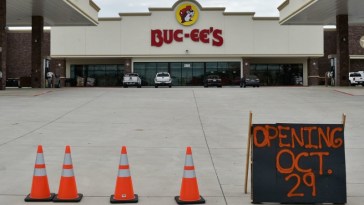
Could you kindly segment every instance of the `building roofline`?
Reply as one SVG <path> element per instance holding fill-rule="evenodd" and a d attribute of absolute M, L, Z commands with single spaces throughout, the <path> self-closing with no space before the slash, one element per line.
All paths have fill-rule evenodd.
<path fill-rule="evenodd" d="M 121 21 L 121 17 L 101 17 L 97 20 L 102 21 Z"/>
<path fill-rule="evenodd" d="M 289 3 L 290 0 L 286 0 L 276 8 L 280 11 L 286 7 Z"/>
<path fill-rule="evenodd" d="M 151 12 L 138 12 L 134 13 L 119 13 L 119 16 L 122 16 L 120 17 L 125 16 L 151 16 Z"/>
<path fill-rule="evenodd" d="M 76 10 L 82 15 L 95 25 L 95 26 L 98 25 L 98 22 L 91 17 L 90 14 L 87 13 L 70 0 L 65 0 L 66 3 L 70 6 Z M 60 24 L 59 26 L 64 26 Z M 92 6 L 91 3 L 90 6 Z M 95 9 L 94 6 L 93 8 Z"/>
<path fill-rule="evenodd" d="M 255 14 L 255 12 L 224 12 L 223 15 L 230 16 L 254 16 Z"/>
<path fill-rule="evenodd" d="M 307 8 L 312 4 L 316 2 L 318 0 L 310 0 L 307 2 L 299 8 L 297 9 L 289 15 L 287 16 L 278 23 L 283 24 L 295 16 L 300 13 Z M 287 4 L 280 8 L 282 9 L 289 5 L 289 0 L 286 0 Z"/>
<path fill-rule="evenodd" d="M 98 13 L 101 9 L 96 3 L 91 0 L 89 0 L 89 2 L 90 6 L 94 8 Z"/>
<path fill-rule="evenodd" d="M 253 20 L 266 20 L 275 21 L 279 21 L 279 17 L 253 17 Z"/>
<path fill-rule="evenodd" d="M 178 1 L 174 3 L 172 7 L 152 7 L 148 8 L 150 12 L 151 11 L 174 11 L 180 3 L 190 2 L 196 5 L 202 11 L 224 11 L 227 9 L 224 7 L 202 7 L 202 5 L 198 2 L 194 0 L 178 0 Z"/>
<path fill-rule="evenodd" d="M 172 10 L 175 10 L 178 5 L 185 2 L 190 2 L 196 4 L 199 8 L 201 10 L 203 9 L 202 5 L 198 2 L 195 0 L 179 0 L 175 2 L 172 7 Z"/>

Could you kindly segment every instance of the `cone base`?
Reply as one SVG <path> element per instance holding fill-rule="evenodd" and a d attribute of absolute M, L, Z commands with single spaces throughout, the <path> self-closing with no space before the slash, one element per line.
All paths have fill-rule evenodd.
<path fill-rule="evenodd" d="M 80 202 L 83 196 L 83 194 L 78 193 L 78 197 L 73 199 L 62 199 L 58 198 L 58 194 L 57 193 L 53 199 L 53 202 Z"/>
<path fill-rule="evenodd" d="M 204 198 L 201 196 L 200 195 L 200 199 L 195 201 L 181 201 L 179 196 L 175 196 L 175 199 L 178 204 L 204 204 L 206 202 Z"/>
<path fill-rule="evenodd" d="M 134 199 L 128 200 L 120 200 L 114 199 L 114 195 L 111 195 L 110 199 L 110 203 L 114 203 L 112 204 L 117 203 L 137 203 L 138 201 L 138 195 L 136 194 L 134 194 Z"/>
<path fill-rule="evenodd" d="M 26 202 L 47 202 L 52 201 L 55 195 L 54 193 L 51 193 L 49 198 L 38 199 L 36 198 L 30 198 L 30 194 L 28 195 L 27 196 L 24 200 Z"/>

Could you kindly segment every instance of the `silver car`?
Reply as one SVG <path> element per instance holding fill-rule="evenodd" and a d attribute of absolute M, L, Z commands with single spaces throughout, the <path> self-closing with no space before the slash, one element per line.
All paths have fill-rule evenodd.
<path fill-rule="evenodd" d="M 169 86 L 170 89 L 172 86 L 172 79 L 169 73 L 167 72 L 158 72 L 156 75 L 154 80 L 155 84 L 155 88 L 158 88 L 158 86 Z"/>

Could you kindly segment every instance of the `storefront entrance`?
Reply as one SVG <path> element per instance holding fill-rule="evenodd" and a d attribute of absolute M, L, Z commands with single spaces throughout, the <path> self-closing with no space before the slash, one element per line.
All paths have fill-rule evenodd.
<path fill-rule="evenodd" d="M 94 64 L 92 65 L 71 65 L 70 75 L 71 85 L 74 86 L 88 86 L 107 87 L 122 86 L 122 79 L 124 72 L 124 65 L 116 64 Z"/>
<path fill-rule="evenodd" d="M 202 86 L 205 76 L 211 74 L 215 74 L 220 76 L 222 80 L 223 85 L 239 85 L 241 62 L 165 62 L 161 63 L 147 62 L 134 62 L 134 72 L 140 75 L 144 86 L 149 86 L 154 85 L 154 79 L 157 72 L 168 72 L 171 74 L 173 81 L 172 81 L 174 86 Z"/>
<path fill-rule="evenodd" d="M 260 79 L 261 85 L 266 86 L 282 86 L 299 85 L 303 85 L 303 65 L 301 64 L 251 64 L 250 67 L 250 74 L 255 75 Z"/>
<path fill-rule="evenodd" d="M 203 82 L 205 77 L 211 74 L 220 76 L 222 80 L 223 85 L 227 86 L 232 85 L 239 85 L 241 72 L 241 62 L 134 62 L 134 72 L 139 74 L 142 80 L 142 86 L 154 86 L 154 79 L 157 72 L 168 72 L 171 74 L 173 81 L 173 86 L 203 86 Z M 124 65 L 120 64 L 92 64 L 88 65 L 71 65 L 70 74 L 71 86 L 87 86 L 110 87 L 121 86 L 124 72 Z M 262 86 L 280 86 L 303 85 L 303 64 L 250 64 L 250 74 L 258 76 Z"/>

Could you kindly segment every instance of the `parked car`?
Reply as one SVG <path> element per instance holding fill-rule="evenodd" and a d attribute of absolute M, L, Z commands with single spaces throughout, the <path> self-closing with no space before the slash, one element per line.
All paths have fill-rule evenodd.
<path fill-rule="evenodd" d="M 257 76 L 253 75 L 247 75 L 249 76 L 245 76 L 241 79 L 240 86 L 240 87 L 244 87 L 245 88 L 247 86 L 259 87 L 260 85 L 260 80 Z"/>
<path fill-rule="evenodd" d="M 220 77 L 221 76 L 215 75 L 209 75 L 205 78 L 204 83 L 204 87 L 214 86 L 221 87 L 222 87 L 222 81 Z"/>
<path fill-rule="evenodd" d="M 293 79 L 292 80 L 294 85 L 303 85 L 303 77 L 298 75 L 293 76 Z"/>
<path fill-rule="evenodd" d="M 350 83 L 352 86 L 359 85 L 360 85 L 360 84 L 364 86 L 364 71 L 360 71 L 356 72 L 349 72 L 349 79 Z"/>
<path fill-rule="evenodd" d="M 141 84 L 141 80 L 138 74 L 136 73 L 126 73 L 123 78 L 123 87 L 126 88 L 129 86 L 138 86 L 136 87 L 141 88 L 142 82 Z"/>
<path fill-rule="evenodd" d="M 158 88 L 158 86 L 169 86 L 170 89 L 172 86 L 172 79 L 169 73 L 167 72 L 158 72 L 155 77 L 154 82 L 155 84 L 155 88 Z"/>

